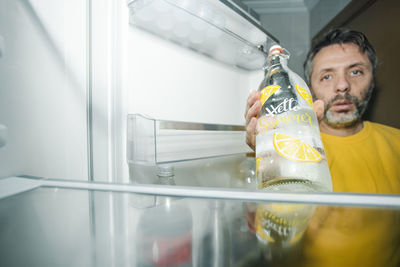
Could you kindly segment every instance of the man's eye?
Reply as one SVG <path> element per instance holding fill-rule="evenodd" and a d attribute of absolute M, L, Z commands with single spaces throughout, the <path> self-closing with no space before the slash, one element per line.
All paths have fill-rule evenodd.
<path fill-rule="evenodd" d="M 331 76 L 329 75 L 325 75 L 320 79 L 323 80 L 327 80 L 331 78 Z"/>
<path fill-rule="evenodd" d="M 362 71 L 358 70 L 355 70 L 351 71 L 351 74 L 354 75 L 358 75 L 362 74 Z"/>

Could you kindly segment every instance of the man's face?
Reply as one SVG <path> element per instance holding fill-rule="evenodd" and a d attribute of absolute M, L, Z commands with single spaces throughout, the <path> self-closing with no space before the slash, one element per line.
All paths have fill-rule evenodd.
<path fill-rule="evenodd" d="M 313 63 L 313 68 L 311 76 L 311 86 L 316 98 L 325 101 L 325 114 L 323 122 L 334 128 L 344 128 L 353 126 L 359 121 L 366 108 L 373 89 L 373 84 L 372 65 L 366 53 L 362 53 L 357 45 L 351 43 L 347 43 L 342 45 L 336 44 L 325 47 L 318 52 L 314 58 Z"/>

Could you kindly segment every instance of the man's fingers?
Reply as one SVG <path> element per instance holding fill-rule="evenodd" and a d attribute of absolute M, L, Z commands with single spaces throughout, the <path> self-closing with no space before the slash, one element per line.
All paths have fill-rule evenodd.
<path fill-rule="evenodd" d="M 249 95 L 247 101 L 245 115 L 244 114 L 246 121 L 246 142 L 249 146 L 250 148 L 255 149 L 255 137 L 257 122 L 257 114 L 261 111 L 262 105 L 260 101 L 259 102 L 260 97 L 260 93 L 256 91 L 252 91 Z"/>
<path fill-rule="evenodd" d="M 260 93 L 259 92 L 252 90 L 254 91 L 251 91 L 247 99 L 245 115 L 245 118 L 249 110 L 260 97 Z"/>
<path fill-rule="evenodd" d="M 321 100 L 316 100 L 313 104 L 313 109 L 317 116 L 319 122 L 323 119 L 324 115 L 324 102 Z"/>
<path fill-rule="evenodd" d="M 246 142 L 249 146 L 251 148 L 254 150 L 255 150 L 255 141 L 257 122 L 257 118 L 253 117 L 246 126 Z"/>
<path fill-rule="evenodd" d="M 245 116 L 246 122 L 246 126 L 249 123 L 252 118 L 256 117 L 261 110 L 262 106 L 260 101 L 258 100 L 250 107 Z"/>

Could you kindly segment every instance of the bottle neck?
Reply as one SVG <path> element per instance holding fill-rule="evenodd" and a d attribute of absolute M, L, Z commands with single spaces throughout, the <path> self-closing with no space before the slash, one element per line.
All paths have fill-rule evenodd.
<path fill-rule="evenodd" d="M 279 54 L 275 54 L 277 55 L 271 55 L 268 59 L 268 68 L 269 70 L 274 69 L 281 67 L 285 68 L 287 65 L 287 61 L 286 57 L 283 56 Z"/>
<path fill-rule="evenodd" d="M 157 175 L 159 179 L 160 184 L 167 185 L 175 185 L 174 176 L 174 167 L 170 165 L 158 165 L 157 168 Z"/>

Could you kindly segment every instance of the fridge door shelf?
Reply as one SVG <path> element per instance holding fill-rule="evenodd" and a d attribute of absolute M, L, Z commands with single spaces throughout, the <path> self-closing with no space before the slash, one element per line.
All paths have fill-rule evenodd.
<path fill-rule="evenodd" d="M 236 66 L 246 70 L 253 70 L 262 69 L 266 60 L 266 52 L 269 47 L 279 41 L 267 32 L 253 19 L 242 12 L 228 1 L 188 0 L 133 0 L 129 3 L 130 13 L 130 20 L 131 24 L 163 38 L 206 55 L 216 60 L 227 64 Z"/>
<path fill-rule="evenodd" d="M 139 114 L 128 114 L 127 145 L 127 159 L 129 164 L 139 164 L 146 165 L 165 164 L 198 159 L 238 154 L 252 152 L 245 142 L 245 130 L 244 126 L 229 125 L 207 124 L 184 122 L 159 120 L 145 117 Z"/>
<path fill-rule="evenodd" d="M 254 187 L 255 162 L 254 158 L 246 157 L 246 154 L 253 151 L 245 144 L 245 130 L 243 126 L 208 124 L 158 120 L 145 117 L 138 114 L 132 114 L 128 116 L 127 131 L 127 159 L 129 167 L 129 174 L 131 182 L 146 184 L 155 184 L 160 183 L 158 176 L 160 168 L 171 167 L 175 185 L 209 187 L 240 187 L 245 188 Z"/>

